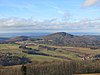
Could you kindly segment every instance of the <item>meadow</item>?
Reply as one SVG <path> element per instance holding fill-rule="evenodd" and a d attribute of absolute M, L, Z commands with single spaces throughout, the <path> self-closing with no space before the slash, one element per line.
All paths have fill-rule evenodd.
<path fill-rule="evenodd" d="M 0 44 L 0 52 L 6 53 L 9 52 L 13 53 L 17 56 L 20 57 L 24 56 L 28 58 L 33 62 L 29 63 L 28 63 L 24 65 L 26 68 L 25 74 L 24 72 L 23 74 L 24 70 L 22 70 L 22 64 L 10 66 L 0 66 L 0 75 L 68 75 L 79 74 L 96 73 L 100 73 L 100 60 L 82 60 L 81 56 L 83 56 L 87 55 L 91 57 L 95 55 L 100 53 L 100 52 L 99 48 L 98 50 L 93 50 L 89 48 L 74 47 L 60 46 L 62 47 L 58 46 L 53 46 L 42 44 L 44 46 L 53 47 L 57 48 L 57 49 L 53 51 L 51 50 L 43 49 L 41 50 L 40 48 L 39 52 L 50 55 L 48 56 L 32 54 L 28 54 L 23 52 L 22 49 L 19 48 L 20 45 L 16 44 Z M 28 46 L 28 48 L 37 49 L 38 49 L 39 44 L 35 46 Z"/>

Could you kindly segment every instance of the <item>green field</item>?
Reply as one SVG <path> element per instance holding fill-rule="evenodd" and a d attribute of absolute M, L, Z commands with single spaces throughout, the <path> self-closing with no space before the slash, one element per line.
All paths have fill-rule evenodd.
<path fill-rule="evenodd" d="M 65 59 L 57 57 L 52 57 L 54 56 L 58 56 L 67 57 L 73 60 L 81 60 L 81 58 L 76 55 L 80 55 L 80 56 L 84 54 L 89 54 L 91 56 L 93 56 L 97 54 L 100 54 L 100 50 L 98 49 L 99 50 L 94 50 L 87 48 L 74 47 L 70 47 L 64 46 L 65 47 L 61 46 L 62 47 L 58 46 L 53 46 L 47 45 L 45 46 L 52 47 L 58 48 L 58 49 L 54 51 L 44 49 L 42 50 L 38 50 L 42 53 L 48 54 L 53 56 L 46 56 L 40 55 L 30 54 L 24 53 L 23 54 L 22 49 L 19 48 L 19 45 L 15 44 L 0 44 L 0 52 L 4 52 L 5 53 L 9 52 L 14 53 L 18 56 L 20 57 L 25 56 L 31 59 L 32 60 L 48 60 L 46 61 L 53 60 L 68 60 L 66 59 Z M 28 48 L 37 49 L 38 49 L 38 47 L 39 45 L 35 46 L 28 46 Z M 81 54 L 82 52 L 83 54 Z"/>
<path fill-rule="evenodd" d="M 100 54 L 100 50 L 99 49 L 95 50 L 93 50 L 89 48 L 72 47 L 62 46 L 53 46 L 42 44 L 41 45 L 52 48 L 52 47 L 57 49 L 55 50 L 39 49 L 39 44 L 35 46 L 34 45 L 30 46 L 27 46 L 27 48 L 32 48 L 32 50 L 36 49 L 37 50 L 41 53 L 46 54 L 47 56 L 39 54 L 32 54 L 24 53 L 23 50 L 25 50 L 18 47 L 21 45 L 15 44 L 0 44 L 0 51 L 1 55 L 3 53 L 11 53 L 15 55 L 15 56 L 22 57 L 24 56 L 30 59 L 32 62 L 28 64 L 25 65 L 27 66 L 29 73 L 27 74 L 31 74 L 31 70 L 33 73 L 33 74 L 31 75 L 35 75 L 34 73 L 36 73 L 37 73 L 36 75 L 51 75 L 49 74 L 54 75 L 49 71 L 52 71 L 55 75 L 57 72 L 57 75 L 66 75 L 67 72 L 67 75 L 72 75 L 69 73 L 76 73 L 76 75 L 81 73 L 86 73 L 90 72 L 90 73 L 92 72 L 97 73 L 99 71 L 100 67 L 100 65 L 97 63 L 100 63 L 100 61 L 96 60 L 97 61 L 91 60 L 85 60 L 84 62 L 80 56 L 84 56 L 88 55 L 88 56 L 92 57 L 97 54 Z M 14 75 L 16 71 L 18 74 L 15 75 L 21 75 L 21 63 L 20 65 L 10 66 L 0 66 L 0 75 Z M 87 75 L 91 75 L 93 74 L 89 74 Z M 45 73 L 48 72 L 48 74 Z M 86 74 L 81 74 L 84 75 Z M 96 75 L 95 73 L 94 75 Z"/>

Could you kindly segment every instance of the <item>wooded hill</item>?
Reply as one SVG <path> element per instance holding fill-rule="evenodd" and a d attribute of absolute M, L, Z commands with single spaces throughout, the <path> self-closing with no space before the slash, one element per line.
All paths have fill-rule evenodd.
<path fill-rule="evenodd" d="M 57 33 L 56 33 L 45 36 L 42 38 L 44 40 L 40 43 L 43 43 L 53 45 L 57 45 L 68 46 L 81 47 L 85 47 L 98 48 L 100 47 L 100 40 L 95 37 L 83 36 L 77 36 L 63 32 L 59 32 Z"/>

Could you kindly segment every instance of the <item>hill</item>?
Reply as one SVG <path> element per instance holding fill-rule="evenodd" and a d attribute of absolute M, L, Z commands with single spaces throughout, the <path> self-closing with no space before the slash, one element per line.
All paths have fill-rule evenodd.
<path fill-rule="evenodd" d="M 41 37 L 43 36 L 39 37 L 39 39 L 42 39 L 42 41 L 40 40 L 38 40 L 38 38 L 35 38 L 35 39 L 31 37 L 25 36 L 18 36 L 14 38 L 8 39 L 5 41 L 4 39 L 3 43 L 10 43 L 14 42 L 12 43 L 20 41 L 25 41 L 30 39 L 32 41 L 39 41 L 40 45 L 42 43 L 43 44 L 56 45 L 60 46 L 58 45 L 63 46 L 68 46 L 79 47 L 83 47 L 96 48 L 100 48 L 100 36 L 98 35 L 99 36 L 95 35 L 90 35 L 78 36 L 74 35 L 64 32 L 59 32 L 51 34 Z"/>
<path fill-rule="evenodd" d="M 46 40 L 51 39 L 53 40 L 54 39 L 67 38 L 73 38 L 75 36 L 64 32 L 56 32 L 58 33 L 54 33 L 43 37 L 43 39 L 48 39 Z"/>
<path fill-rule="evenodd" d="M 5 41 L 6 42 L 14 42 L 21 41 L 25 41 L 29 39 L 29 37 L 25 36 L 18 36 L 14 38 L 11 38 Z"/>
<path fill-rule="evenodd" d="M 99 40 L 96 38 L 91 37 L 91 39 L 88 35 L 88 37 L 84 36 L 77 36 L 63 32 L 60 32 L 52 34 L 42 37 L 44 38 L 41 38 L 45 41 L 41 43 L 43 43 L 52 45 L 56 45 L 69 46 L 82 47 L 94 47 L 99 48 L 100 44 L 100 40 Z"/>
<path fill-rule="evenodd" d="M 0 42 L 3 41 L 8 40 L 10 38 L 0 37 Z"/>
<path fill-rule="evenodd" d="M 83 35 L 83 37 L 92 38 L 90 39 L 100 40 L 100 35 Z"/>

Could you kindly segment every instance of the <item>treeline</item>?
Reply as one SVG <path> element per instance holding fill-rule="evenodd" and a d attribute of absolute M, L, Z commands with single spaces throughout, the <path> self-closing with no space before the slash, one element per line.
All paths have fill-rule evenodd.
<path fill-rule="evenodd" d="M 37 61 L 36 63 L 36 61 L 32 63 L 24 66 L 26 66 L 26 69 L 25 67 L 26 70 L 22 70 L 21 68 L 23 67 L 20 67 L 12 69 L 0 69 L 0 75 L 70 75 L 76 74 L 80 73 L 78 74 L 85 73 L 100 73 L 100 63 L 99 65 L 100 61 L 57 61 L 45 62 L 47 61 L 43 62 L 39 62 Z M 24 71 L 26 72 L 23 72 Z"/>
<path fill-rule="evenodd" d="M 88 37 L 80 36 L 76 36 L 63 32 L 59 32 L 57 33 L 56 33 L 43 37 L 43 41 L 40 41 L 40 43 L 48 44 L 53 45 L 57 45 L 68 46 L 81 47 L 88 47 L 91 48 L 89 47 L 96 48 L 100 48 L 100 40 L 99 40 L 95 38 Z"/>
<path fill-rule="evenodd" d="M 100 41 L 87 39 L 83 38 L 82 38 L 76 37 L 78 38 L 57 38 L 52 41 L 46 40 L 45 40 L 42 42 L 39 43 L 52 45 L 63 46 L 68 46 L 79 47 L 92 48 L 96 48 L 94 49 L 100 48 Z"/>
<path fill-rule="evenodd" d="M 0 52 L 0 65 L 3 66 L 8 66 L 17 65 L 29 63 L 32 61 L 30 59 L 24 56 L 20 57 L 19 57 L 13 53 L 7 52 L 9 53 L 4 53 Z"/>

